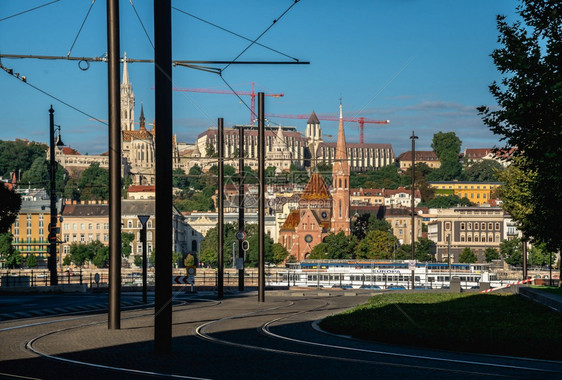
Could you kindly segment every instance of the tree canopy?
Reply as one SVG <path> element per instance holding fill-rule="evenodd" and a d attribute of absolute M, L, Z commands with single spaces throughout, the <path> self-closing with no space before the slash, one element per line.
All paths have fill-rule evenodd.
<path fill-rule="evenodd" d="M 493 62 L 503 77 L 499 83 L 494 81 L 489 88 L 499 107 L 481 106 L 478 110 L 485 124 L 506 143 L 506 148 L 515 147 L 514 156 L 523 158 L 512 162 L 526 180 L 523 185 L 526 194 L 515 201 L 504 199 L 504 207 L 520 225 L 528 239 L 546 243 L 550 250 L 562 250 L 562 223 L 558 223 L 562 201 L 562 192 L 551 190 L 561 188 L 562 170 L 562 115 L 560 111 L 562 104 L 562 13 L 559 0 L 522 0 L 517 9 L 519 20 L 510 25 L 504 16 L 497 16 L 498 41 L 502 46 L 492 52 Z M 519 189 L 518 183 L 514 180 L 512 188 Z M 532 210 L 531 212 L 517 212 L 523 209 Z"/>
<path fill-rule="evenodd" d="M 0 233 L 4 233 L 10 230 L 11 225 L 13 224 L 17 217 L 19 213 L 21 206 L 22 201 L 20 195 L 16 193 L 12 190 L 10 190 L 0 183 L 0 199 L 2 200 L 0 206 Z"/>

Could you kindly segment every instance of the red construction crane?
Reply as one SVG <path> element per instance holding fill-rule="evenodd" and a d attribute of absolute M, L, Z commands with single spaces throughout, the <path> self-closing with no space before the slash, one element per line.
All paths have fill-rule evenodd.
<path fill-rule="evenodd" d="M 391 122 L 389 120 L 379 121 L 375 120 L 367 119 L 363 117 L 343 117 L 343 121 L 354 122 L 358 122 L 360 130 L 360 143 L 364 143 L 364 124 L 368 123 L 371 124 L 388 124 Z M 286 115 L 270 114 L 266 114 L 267 117 L 287 118 L 294 119 L 307 119 L 312 115 L 308 114 Z M 316 114 L 319 120 L 335 121 L 339 121 L 339 115 L 321 114 Z"/>
<path fill-rule="evenodd" d="M 251 92 L 247 91 L 237 91 L 234 93 L 230 90 L 209 89 L 203 88 L 180 88 L 174 87 L 173 89 L 174 91 L 193 92 L 204 93 L 223 94 L 232 95 L 236 94 L 240 96 L 241 95 L 247 95 L 251 96 L 251 117 L 250 124 L 253 125 L 255 124 L 255 120 L 257 119 L 255 109 L 255 98 L 257 94 L 254 92 L 254 88 L 255 84 L 252 81 L 252 88 Z M 264 93 L 264 96 L 270 96 L 276 98 L 283 97 L 284 95 L 283 93 L 279 94 L 270 94 Z"/>

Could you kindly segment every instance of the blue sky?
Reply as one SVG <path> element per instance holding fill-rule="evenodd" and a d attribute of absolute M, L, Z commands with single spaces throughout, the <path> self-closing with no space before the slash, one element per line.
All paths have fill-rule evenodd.
<path fill-rule="evenodd" d="M 260 43 L 303 61 L 310 61 L 311 65 L 259 66 L 231 66 L 224 71 L 222 78 L 238 91 L 250 91 L 254 81 L 258 92 L 285 94 L 282 98 L 266 97 L 265 110 L 270 114 L 338 113 L 339 99 L 343 97 L 344 115 L 391 121 L 388 125 L 366 124 L 365 142 L 392 144 L 396 155 L 410 149 L 412 130 L 418 135 L 416 150 L 429 150 L 433 133 L 454 131 L 463 143 L 462 149 L 491 147 L 501 143 L 481 122 L 476 106 L 496 104 L 488 91 L 489 84 L 500 77 L 489 55 L 497 45 L 496 14 L 504 14 L 513 22 L 518 2 L 511 0 L 423 0 L 375 0 L 367 1 L 301 0 L 260 39 Z M 63 142 L 83 153 L 95 154 L 107 151 L 108 127 L 43 94 L 0 70 L 0 140 L 12 140 L 19 137 L 47 143 L 50 104 L 55 108 L 55 124 L 61 125 Z M 49 2 L 45 0 L 22 0 L 0 2 L 0 53 L 66 56 L 91 5 L 92 0 L 62 0 L 17 17 L 3 18 Z M 107 64 L 93 62 L 87 71 L 80 70 L 76 62 L 2 58 L 2 64 L 27 77 L 28 82 L 98 119 L 107 120 Z M 172 6 L 252 39 L 258 36 L 292 4 L 292 0 L 247 0 L 243 1 L 211 0 L 174 0 Z M 180 141 L 193 143 L 197 135 L 216 123 L 217 118 L 224 117 L 226 127 L 250 121 L 250 111 L 233 95 L 174 92 L 174 131 Z M 174 10 L 172 15 L 173 29 L 173 58 L 177 60 L 231 60 L 247 47 L 248 42 Z M 106 1 L 97 0 L 71 52 L 71 56 L 101 57 L 106 51 Z M 153 59 L 153 50 L 129 0 L 120 0 L 121 51 L 131 58 Z M 135 119 L 139 117 L 141 101 L 148 123 L 154 119 L 153 68 L 151 64 L 135 63 L 128 66 L 136 100 Z M 218 75 L 178 67 L 173 69 L 173 86 L 183 88 L 229 89 Z M 132 0 L 149 36 L 153 36 L 152 0 Z M 288 60 L 283 56 L 254 44 L 239 60 Z M 271 118 L 273 124 L 293 125 L 304 134 L 306 120 Z M 347 141 L 359 142 L 359 128 L 349 121 L 346 125 Z M 323 132 L 336 137 L 337 122 L 321 121 Z M 243 99 L 249 106 L 251 97 L 243 95 Z"/>

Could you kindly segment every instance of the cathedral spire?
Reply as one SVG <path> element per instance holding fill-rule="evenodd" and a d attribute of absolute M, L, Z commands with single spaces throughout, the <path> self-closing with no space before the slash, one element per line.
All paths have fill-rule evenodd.
<path fill-rule="evenodd" d="M 140 125 L 139 129 L 142 130 L 146 130 L 145 123 L 145 118 L 143 109 L 143 105 L 141 101 L 141 109 L 139 121 L 139 125 Z"/>
<path fill-rule="evenodd" d="M 127 62 L 127 57 L 126 52 L 124 52 L 123 61 L 123 79 L 122 84 L 129 84 L 129 78 Z"/>
<path fill-rule="evenodd" d="M 347 161 L 347 157 L 346 144 L 344 127 L 343 120 L 343 109 L 342 104 L 340 98 L 340 114 L 338 132 L 337 140 L 336 151 L 335 155 L 336 161 L 343 165 L 347 166 L 347 172 L 349 175 L 349 166 Z"/>
<path fill-rule="evenodd" d="M 335 157 L 332 170 L 332 178 L 333 182 L 332 189 L 332 206 L 331 229 L 334 234 L 342 232 L 347 236 L 350 234 L 350 216 L 349 218 L 350 202 L 349 184 L 350 176 L 350 168 L 347 155 L 344 126 L 343 121 L 343 108 L 340 98 L 340 115 L 336 148 Z"/>

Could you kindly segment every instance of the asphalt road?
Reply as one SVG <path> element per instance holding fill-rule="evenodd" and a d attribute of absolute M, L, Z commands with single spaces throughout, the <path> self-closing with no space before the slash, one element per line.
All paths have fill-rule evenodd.
<path fill-rule="evenodd" d="M 106 314 L 58 315 L 5 321 L 0 323 L 0 378 L 75 379 L 133 379 L 156 378 L 243 379 L 436 379 L 535 378 L 562 379 L 562 362 L 550 362 L 530 359 L 459 353 L 385 345 L 327 334 L 316 329 L 314 321 L 366 301 L 367 296 L 319 296 L 317 291 L 305 294 L 266 296 L 266 303 L 257 302 L 257 293 L 243 293 L 229 296 L 218 302 L 211 294 L 195 297 L 185 294 L 174 294 L 173 333 L 172 354 L 157 356 L 154 352 L 154 312 L 153 308 L 122 311 L 121 330 L 108 330 Z"/>

